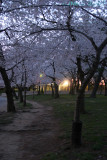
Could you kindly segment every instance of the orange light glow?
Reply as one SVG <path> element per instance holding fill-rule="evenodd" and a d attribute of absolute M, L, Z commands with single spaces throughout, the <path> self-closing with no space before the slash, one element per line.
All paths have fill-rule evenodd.
<path fill-rule="evenodd" d="M 65 80 L 63 84 L 64 87 L 67 87 L 69 85 L 69 81 L 67 80 Z"/>

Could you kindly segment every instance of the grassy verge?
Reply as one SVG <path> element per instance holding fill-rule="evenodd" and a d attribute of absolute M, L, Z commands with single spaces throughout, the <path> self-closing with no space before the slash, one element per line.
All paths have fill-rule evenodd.
<path fill-rule="evenodd" d="M 32 95 L 28 95 L 27 98 L 29 100 L 33 101 L 33 100 L 37 102 L 42 102 L 40 103 L 44 102 L 43 103 L 50 100 L 54 100 L 53 99 L 51 95 L 34 95 L 34 98 Z"/>
<path fill-rule="evenodd" d="M 59 99 L 54 99 L 49 95 L 39 95 L 41 96 L 36 96 L 35 95 L 34 100 L 47 106 L 53 106 L 55 115 L 58 119 L 60 123 L 60 125 L 62 129 L 62 134 L 59 138 L 66 141 L 66 145 L 62 146 L 61 152 L 57 153 L 50 153 L 46 155 L 43 159 L 44 160 L 70 160 L 68 159 L 75 160 L 106 160 L 107 158 L 107 108 L 107 97 L 101 95 L 96 98 L 97 99 L 92 99 L 87 96 L 86 95 L 85 102 L 85 103 L 87 114 L 81 114 L 81 119 L 83 123 L 82 136 L 82 140 L 83 144 L 82 144 L 81 148 L 76 149 L 68 147 L 69 145 L 70 147 L 71 139 L 71 133 L 72 123 L 74 112 L 76 96 L 65 95 L 61 95 Z M 28 96 L 28 100 L 32 100 L 32 96 Z"/>
<path fill-rule="evenodd" d="M 24 108 L 23 103 L 17 102 L 16 103 L 16 107 L 19 111 L 20 110 L 32 109 L 32 104 L 30 103 L 26 103 L 26 106 Z"/>

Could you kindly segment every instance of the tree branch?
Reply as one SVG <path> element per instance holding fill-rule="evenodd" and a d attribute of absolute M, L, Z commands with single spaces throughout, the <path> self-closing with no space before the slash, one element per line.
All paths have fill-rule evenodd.
<path fill-rule="evenodd" d="M 8 69 L 5 70 L 8 71 L 9 71 L 13 69 L 19 64 L 22 62 L 23 62 L 24 59 L 23 59 L 16 64 L 10 68 Z"/>
<path fill-rule="evenodd" d="M 107 36 L 104 41 L 102 43 L 98 48 L 99 51 L 101 52 L 107 44 Z"/>
<path fill-rule="evenodd" d="M 96 18 L 100 20 L 106 24 L 107 26 L 107 20 L 106 22 L 103 18 L 99 17 L 92 13 L 83 8 L 81 9 L 86 12 Z"/>

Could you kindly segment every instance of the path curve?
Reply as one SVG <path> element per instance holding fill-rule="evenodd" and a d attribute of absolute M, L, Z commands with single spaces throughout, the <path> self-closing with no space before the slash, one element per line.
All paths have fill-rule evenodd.
<path fill-rule="evenodd" d="M 13 123 L 10 124 L 6 126 L 0 126 L 0 141 L 1 145 L 0 146 L 0 160 L 39 160 L 47 153 L 55 151 L 59 148 L 60 144 L 59 136 L 60 132 L 59 130 L 58 121 L 54 118 L 53 114 L 53 110 L 52 107 L 46 106 L 46 107 L 36 102 L 30 101 L 26 101 L 33 105 L 33 108 L 28 110 L 28 109 L 23 112 L 21 111 L 16 113 L 15 116 Z"/>

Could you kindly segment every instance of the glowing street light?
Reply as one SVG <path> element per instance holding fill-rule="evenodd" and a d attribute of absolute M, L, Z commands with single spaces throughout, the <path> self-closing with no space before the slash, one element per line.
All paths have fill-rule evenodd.
<path fill-rule="evenodd" d="M 43 76 L 43 74 L 40 74 L 40 78 L 44 77 Z"/>

